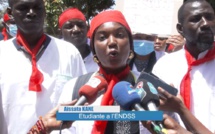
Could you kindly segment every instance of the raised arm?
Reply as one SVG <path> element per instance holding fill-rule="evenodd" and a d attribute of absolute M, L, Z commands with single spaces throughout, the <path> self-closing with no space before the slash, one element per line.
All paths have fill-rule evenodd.
<path fill-rule="evenodd" d="M 189 131 L 193 133 L 202 133 L 213 134 L 189 111 L 183 103 L 182 100 L 177 97 L 170 94 L 161 88 L 159 86 L 158 90 L 159 92 L 162 96 L 160 98 L 160 105 L 161 103 L 160 109 L 169 111 L 176 112 L 179 114 L 187 129 Z"/>

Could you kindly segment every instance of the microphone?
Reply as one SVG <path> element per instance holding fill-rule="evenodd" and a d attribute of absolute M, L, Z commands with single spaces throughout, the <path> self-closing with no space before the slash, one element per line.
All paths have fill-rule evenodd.
<path fill-rule="evenodd" d="M 141 99 L 141 105 L 145 108 L 150 111 L 156 111 L 159 109 L 157 108 L 160 104 L 159 97 L 157 90 L 152 83 L 145 80 L 141 78 L 140 77 L 137 81 L 137 83 L 135 85 L 136 92 L 137 92 Z M 156 125 L 157 123 L 162 130 L 162 131 L 166 131 L 165 130 L 162 123 L 160 121 L 156 121 Z M 155 126 L 154 124 L 151 125 Z M 154 123 L 153 121 L 152 123 Z"/>
<path fill-rule="evenodd" d="M 74 106 L 84 105 L 87 101 L 90 104 L 92 104 L 97 98 L 98 97 L 105 92 L 106 89 L 108 85 L 107 81 L 105 80 L 103 76 L 99 75 L 95 75 L 97 76 L 92 77 L 88 82 L 79 89 L 79 96 L 80 96 L 78 100 Z M 61 124 L 59 131 L 60 130 L 59 134 L 60 133 L 61 134 L 62 126 L 68 121 L 63 121 Z"/>
<path fill-rule="evenodd" d="M 97 98 L 98 97 L 105 92 L 106 89 L 108 85 L 107 81 L 101 76 L 99 75 L 92 77 L 87 83 L 80 88 L 79 93 L 80 98 L 78 100 L 74 106 L 84 105 L 87 101 L 90 104 L 94 102 Z"/>
<path fill-rule="evenodd" d="M 140 103 L 141 103 L 141 99 L 145 97 L 146 96 L 146 92 L 142 89 L 141 88 L 137 89 L 132 87 L 132 86 L 129 82 L 123 81 L 122 81 L 118 83 L 113 87 L 113 89 L 112 93 L 113 97 L 118 104 L 125 110 L 131 110 L 133 109 L 137 111 L 145 111 L 143 107 L 142 107 Z M 151 122 L 151 126 L 155 133 L 158 134 L 167 134 L 159 127 L 161 126 L 156 125 L 152 120 Z"/>
<path fill-rule="evenodd" d="M 118 82 L 113 88 L 112 94 L 115 101 L 125 110 L 130 110 L 135 109 L 137 111 L 145 111 L 140 104 L 141 100 L 141 99 L 137 92 L 135 91 L 130 83 L 125 81 L 120 81 L 122 82 Z"/>
<path fill-rule="evenodd" d="M 151 111 L 155 111 L 159 110 L 157 108 L 160 104 L 159 97 L 158 93 L 156 89 L 153 85 L 153 84 L 141 78 L 140 77 L 137 81 L 137 83 L 135 85 L 136 92 L 137 92 L 141 99 L 141 105 L 146 109 Z"/>

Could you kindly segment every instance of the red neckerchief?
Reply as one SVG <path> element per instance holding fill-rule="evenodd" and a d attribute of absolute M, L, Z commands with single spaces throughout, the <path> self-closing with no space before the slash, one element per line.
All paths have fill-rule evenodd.
<path fill-rule="evenodd" d="M 39 41 L 37 43 L 34 49 L 32 51 L 29 46 L 29 45 L 24 38 L 20 33 L 18 30 L 17 35 L 17 42 L 21 47 L 22 45 L 31 56 L 33 58 L 31 59 L 32 63 L 32 73 L 30 77 L 29 84 L 29 91 L 34 91 L 38 92 L 42 91 L 41 86 L 42 83 L 44 78 L 43 79 L 43 75 L 38 69 L 36 63 L 36 56 L 39 50 L 46 39 L 46 38 L 45 34 L 43 34 Z"/>
<path fill-rule="evenodd" d="M 128 65 L 123 71 L 117 74 L 108 74 L 103 70 L 104 69 L 100 67 L 99 72 L 101 74 L 103 74 L 108 83 L 107 91 L 105 93 L 102 99 L 101 104 L 102 105 L 112 105 L 114 101 L 112 94 L 112 91 L 115 84 L 121 80 L 126 78 L 130 72 L 130 69 Z M 105 131 L 107 123 L 107 121 L 95 121 L 92 132 L 92 134 L 103 134 Z"/>
<path fill-rule="evenodd" d="M 214 59 L 215 57 L 215 42 L 214 45 L 212 49 L 208 51 L 206 55 L 205 54 L 204 58 L 197 60 L 195 60 L 195 59 L 187 50 L 185 46 L 185 53 L 187 61 L 188 67 L 187 73 L 186 73 L 181 82 L 180 87 L 180 93 L 184 100 L 184 102 L 187 108 L 190 110 L 190 104 L 191 88 L 191 84 L 190 71 L 192 70 L 192 66 L 196 66 L 206 62 Z"/>
<path fill-rule="evenodd" d="M 6 28 L 3 28 L 2 30 L 2 34 L 4 38 L 4 41 L 8 39 L 8 37 L 7 33 Z"/>

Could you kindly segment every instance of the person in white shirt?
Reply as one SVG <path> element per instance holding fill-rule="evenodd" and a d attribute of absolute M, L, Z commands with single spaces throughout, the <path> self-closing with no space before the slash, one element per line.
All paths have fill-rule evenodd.
<path fill-rule="evenodd" d="M 43 33 L 43 29 L 45 16 L 45 8 L 43 0 L 9 0 L 9 5 L 11 10 L 11 14 L 14 18 L 18 28 L 18 32 L 16 37 L 1 43 L 0 46 L 0 88 L 2 95 L 2 104 L 4 116 L 4 120 L 0 122 L 6 121 L 9 134 L 26 134 L 34 124 L 40 116 L 44 115 L 54 107 L 56 106 L 64 85 L 70 79 L 86 73 L 86 70 L 83 61 L 79 52 L 74 46 L 69 43 Z"/>
<path fill-rule="evenodd" d="M 163 57 L 156 63 L 153 69 L 153 73 L 166 82 L 175 86 L 179 91 L 184 100 L 186 106 L 202 124 L 206 126 L 211 132 L 215 132 L 215 75 L 213 74 L 215 65 L 215 48 L 214 44 L 215 22 L 215 16 L 214 11 L 210 4 L 204 0 L 187 0 L 181 7 L 178 12 L 178 20 L 177 29 L 180 34 L 186 39 L 185 47 L 183 49 Z"/>
<path fill-rule="evenodd" d="M 81 11 L 76 8 L 69 8 L 65 10 L 64 10 L 62 14 L 59 17 L 59 27 L 61 30 L 62 36 L 64 40 L 69 42 L 73 44 L 79 51 L 84 61 L 85 66 L 87 71 L 87 73 L 94 72 L 98 70 L 98 65 L 93 60 L 93 55 L 89 46 L 87 43 L 88 41 L 87 34 L 88 28 L 86 23 L 86 19 L 84 15 Z"/>

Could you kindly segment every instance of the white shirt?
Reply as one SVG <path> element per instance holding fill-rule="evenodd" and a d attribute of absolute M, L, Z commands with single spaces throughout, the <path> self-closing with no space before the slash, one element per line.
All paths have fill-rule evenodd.
<path fill-rule="evenodd" d="M 37 62 L 37 66 L 43 75 L 44 76 L 44 80 L 42 84 L 42 92 L 29 91 L 28 88 L 30 76 L 32 72 L 32 64 L 29 58 L 26 58 L 26 56 L 22 50 L 17 50 L 17 49 L 12 42 L 13 38 L 0 44 L 0 89 L 2 92 L 2 101 L 5 120 L 7 122 L 8 130 L 8 134 L 26 134 L 30 129 L 37 121 L 39 116 L 43 116 L 54 107 L 56 106 L 62 91 L 64 84 L 70 79 L 86 73 L 86 70 L 81 56 L 78 50 L 71 44 L 53 37 L 51 37 L 51 41 L 40 58 Z"/>
<path fill-rule="evenodd" d="M 93 55 L 91 51 L 90 53 L 86 58 L 85 56 L 84 62 L 87 72 L 87 73 L 94 72 L 98 71 L 99 68 L 97 63 L 95 63 L 93 59 Z"/>
<path fill-rule="evenodd" d="M 0 126 L 0 134 L 7 134 L 7 128 L 6 123 L 4 117 L 2 105 L 2 98 L 1 89 L 0 91 L 0 123 L 1 121 Z"/>
<path fill-rule="evenodd" d="M 213 60 L 193 67 L 192 68 L 191 72 L 190 70 L 191 82 L 191 111 L 197 119 L 199 119 L 210 131 L 214 132 L 215 130 L 215 77 L 214 73 L 215 69 L 215 60 Z M 155 65 L 153 69 L 153 73 L 163 80 L 169 84 L 173 84 L 177 89 L 180 89 L 180 85 L 181 81 L 186 73 L 188 68 L 187 61 L 185 55 L 185 50 L 183 49 L 165 56 L 158 61 Z M 206 55 L 207 51 L 206 51 L 199 54 L 198 59 L 202 58 Z"/>
<path fill-rule="evenodd" d="M 93 55 L 91 51 L 90 54 L 82 60 L 84 60 L 84 62 L 87 73 L 94 72 L 98 70 L 99 69 L 98 64 L 94 62 L 93 57 Z M 90 40 L 88 37 L 87 42 L 87 44 L 90 44 Z M 62 40 L 64 40 L 63 37 Z M 73 45 L 70 41 L 69 43 L 71 43 Z"/>
<path fill-rule="evenodd" d="M 163 57 L 165 55 L 169 54 L 164 51 L 156 51 L 155 49 L 155 54 L 157 62 L 161 57 Z"/>

